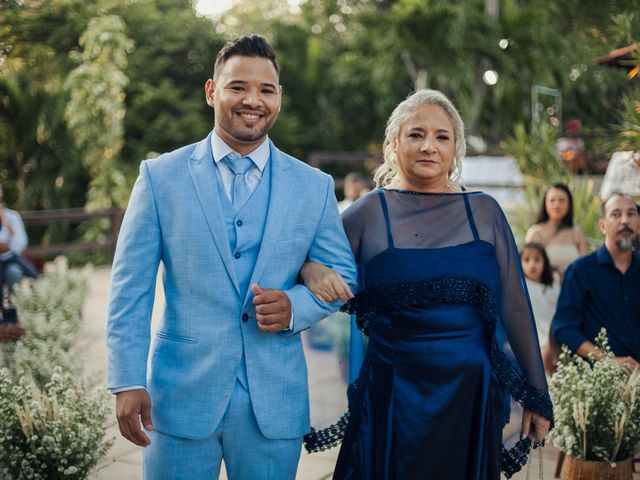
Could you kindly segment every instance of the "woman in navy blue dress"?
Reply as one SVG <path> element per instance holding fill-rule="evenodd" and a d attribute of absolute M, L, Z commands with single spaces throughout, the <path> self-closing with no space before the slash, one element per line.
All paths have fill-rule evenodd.
<path fill-rule="evenodd" d="M 462 120 L 450 101 L 438 91 L 421 89 L 399 104 L 388 121 L 384 145 L 384 164 L 374 173 L 378 188 L 357 201 L 343 214 L 344 226 L 359 267 L 359 293 L 345 304 L 343 310 L 356 314 L 359 326 L 370 338 L 358 380 L 350 386 L 348 422 L 307 436 L 307 449 L 323 449 L 344 435 L 334 475 L 336 479 L 479 479 L 498 480 L 502 469 L 508 477 L 525 463 L 532 442 L 543 441 L 552 421 L 552 408 L 540 355 L 534 321 L 513 236 L 503 212 L 493 198 L 481 192 L 467 192 L 460 186 L 461 162 L 466 150 Z M 345 283 L 326 268 L 310 262 L 301 272 L 306 284 L 323 301 L 344 297 Z M 508 418 L 504 393 L 508 393 L 523 405 L 522 439 L 510 450 L 503 449 L 501 432 Z M 503 352 L 503 342 L 496 340 L 496 329 L 503 330 L 517 362 L 516 369 Z"/>

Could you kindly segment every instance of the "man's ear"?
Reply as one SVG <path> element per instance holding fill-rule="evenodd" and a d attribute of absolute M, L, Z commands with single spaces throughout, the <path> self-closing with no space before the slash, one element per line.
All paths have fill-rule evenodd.
<path fill-rule="evenodd" d="M 598 225 L 602 233 L 606 236 L 605 224 L 604 219 L 603 220 L 602 218 L 598 220 Z"/>
<path fill-rule="evenodd" d="M 208 79 L 206 83 L 205 84 L 205 96 L 206 102 L 210 107 L 214 107 L 214 100 L 213 100 L 215 88 L 215 84 L 212 79 Z"/>

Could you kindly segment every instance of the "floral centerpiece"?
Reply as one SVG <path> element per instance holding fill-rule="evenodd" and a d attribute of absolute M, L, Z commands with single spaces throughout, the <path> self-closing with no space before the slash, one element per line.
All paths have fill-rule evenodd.
<path fill-rule="evenodd" d="M 550 436 L 555 446 L 572 458 L 587 461 L 596 461 L 604 464 L 608 468 L 616 468 L 616 464 L 624 460 L 630 465 L 630 459 L 640 448 L 640 372 L 637 368 L 631 375 L 625 374 L 614 360 L 614 356 L 609 346 L 605 329 L 602 329 L 595 342 L 602 354 L 601 359 L 596 361 L 592 358 L 586 359 L 564 348 L 560 358 L 556 372 L 551 379 L 550 392 L 554 404 L 555 418 L 555 427 Z"/>

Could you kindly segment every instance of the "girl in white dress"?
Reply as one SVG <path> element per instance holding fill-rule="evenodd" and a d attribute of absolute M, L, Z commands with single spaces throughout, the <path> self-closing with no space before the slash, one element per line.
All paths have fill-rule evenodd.
<path fill-rule="evenodd" d="M 533 311 L 544 364 L 545 371 L 550 375 L 553 371 L 558 348 L 555 342 L 550 337 L 550 325 L 555 312 L 560 289 L 558 284 L 554 282 L 553 271 L 544 247 L 541 243 L 531 242 L 524 245 L 520 252 L 521 262 Z"/>

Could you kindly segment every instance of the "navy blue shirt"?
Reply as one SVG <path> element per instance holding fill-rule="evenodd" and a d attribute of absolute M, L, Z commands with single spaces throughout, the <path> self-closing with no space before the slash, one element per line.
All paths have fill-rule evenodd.
<path fill-rule="evenodd" d="M 632 356 L 635 360 L 640 361 L 640 258 L 633 255 L 631 265 L 623 275 L 617 268 L 604 245 L 595 252 L 573 262 L 567 269 L 558 301 L 556 312 L 552 322 L 552 334 L 559 343 L 567 345 L 574 353 L 585 340 L 593 343 L 601 328 L 606 327 L 611 349 L 616 356 Z"/>

